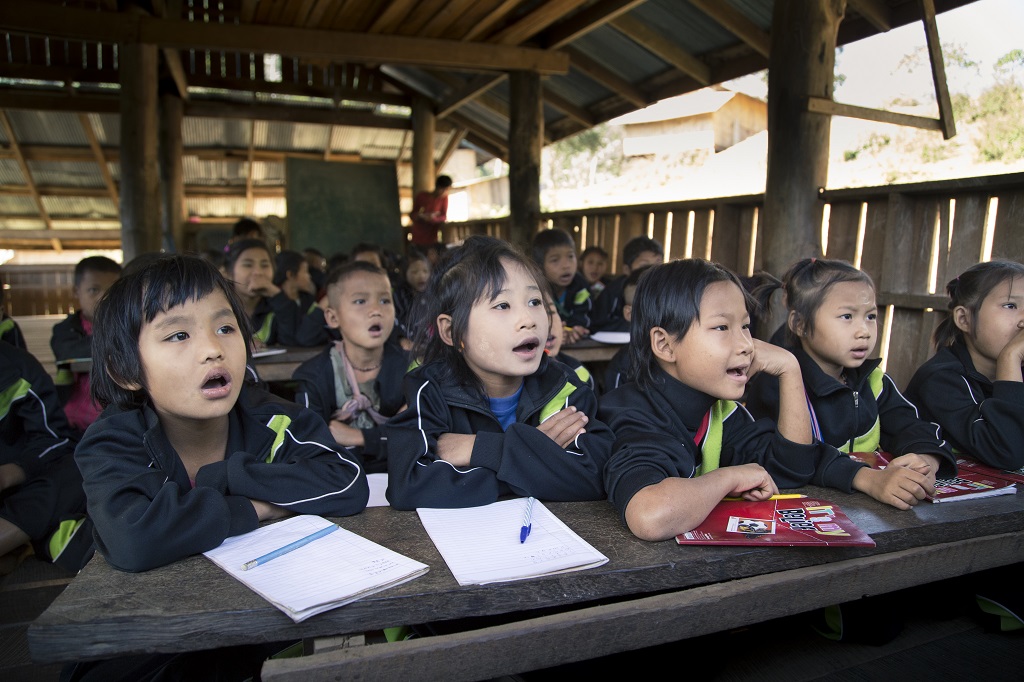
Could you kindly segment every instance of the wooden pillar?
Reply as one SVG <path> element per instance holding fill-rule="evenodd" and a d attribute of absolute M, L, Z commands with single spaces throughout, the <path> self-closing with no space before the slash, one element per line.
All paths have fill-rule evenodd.
<path fill-rule="evenodd" d="M 807 112 L 807 97 L 814 96 L 832 100 L 837 31 L 845 11 L 846 0 L 776 0 L 774 4 L 771 38 L 772 42 L 769 69 L 768 126 L 769 133 L 767 178 L 764 214 L 764 269 L 780 276 L 795 259 L 821 256 L 820 231 L 823 205 L 818 198 L 818 188 L 826 185 L 829 150 L 830 116 Z"/>
<path fill-rule="evenodd" d="M 182 138 L 183 102 L 177 94 L 168 92 L 160 95 L 160 133 L 159 148 L 162 231 L 163 243 L 173 245 L 173 250 L 179 252 L 186 250 L 183 205 L 183 173 L 182 166 L 183 144 Z"/>
<path fill-rule="evenodd" d="M 119 52 L 120 94 L 120 163 L 121 171 L 120 214 L 122 226 L 122 245 L 125 263 L 139 254 L 160 249 L 160 200 L 158 162 L 157 61 L 157 49 L 155 45 L 121 44 Z"/>
<path fill-rule="evenodd" d="M 509 156 L 510 171 L 509 180 L 511 218 L 510 241 L 520 245 L 527 245 L 540 226 L 540 171 L 544 124 L 541 93 L 541 83 L 539 74 L 534 72 L 516 71 L 510 73 L 510 105 Z"/>
<path fill-rule="evenodd" d="M 418 96 L 413 99 L 411 120 L 413 129 L 412 154 L 413 192 L 414 196 L 423 191 L 431 191 L 435 188 L 436 172 L 434 161 L 434 139 L 436 119 L 432 104 L 426 97 Z"/>

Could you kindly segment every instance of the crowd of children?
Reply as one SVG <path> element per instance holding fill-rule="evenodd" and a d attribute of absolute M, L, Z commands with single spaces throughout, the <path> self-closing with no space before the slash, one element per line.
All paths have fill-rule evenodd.
<path fill-rule="evenodd" d="M 247 222 L 222 254 L 155 257 L 125 269 L 102 257 L 85 258 L 74 270 L 75 313 L 54 328 L 52 344 L 59 368 L 55 388 L 29 353 L 4 344 L 0 380 L 0 554 L 30 541 L 41 555 L 57 559 L 75 536 L 90 538 L 113 566 L 142 571 L 206 550 L 267 520 L 298 512 L 336 516 L 357 513 L 367 504 L 367 473 L 388 472 L 388 502 L 397 509 L 476 506 L 513 494 L 551 500 L 609 500 L 635 536 L 659 541 L 693 529 L 727 495 L 763 501 L 782 489 L 814 484 L 863 493 L 902 510 L 926 498 L 937 478 L 956 473 L 955 451 L 1007 470 L 1024 467 L 1024 265 L 1001 260 L 976 265 L 948 283 L 949 315 L 935 332 L 936 355 L 918 370 L 904 396 L 873 355 L 878 337 L 876 290 L 870 276 L 842 261 L 808 258 L 795 263 L 780 281 L 764 273 L 745 284 L 725 268 L 699 258 L 668 262 L 658 241 L 640 236 L 625 244 L 619 276 L 608 277 L 608 254 L 593 246 L 578 256 L 572 236 L 558 229 L 538 232 L 528 256 L 502 239 L 474 236 L 440 256 L 414 248 L 400 263 L 372 244 L 358 244 L 340 265 L 314 250 L 275 253 Z M 320 346 L 324 350 L 295 370 L 295 402 L 274 397 L 250 381 L 252 352 L 270 344 Z M 563 349 L 599 329 L 631 334 L 600 381 Z M 770 343 L 752 338 L 750 317 L 781 286 L 788 315 Z M 878 450 L 891 453 L 890 467 L 876 471 L 848 455 Z M 3 318 L 0 333 L 17 346 L 21 338 L 13 320 Z M 92 358 L 92 373 L 72 373 L 72 359 Z M 78 547 L 68 565 L 81 565 L 89 549 Z"/>

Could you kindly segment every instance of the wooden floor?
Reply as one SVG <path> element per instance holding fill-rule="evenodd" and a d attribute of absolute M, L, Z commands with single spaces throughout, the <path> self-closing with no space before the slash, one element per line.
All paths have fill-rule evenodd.
<path fill-rule="evenodd" d="M 609 670 L 655 671 L 696 666 L 709 672 L 700 674 L 701 679 L 743 682 L 855 681 L 895 679 L 939 681 L 948 680 L 1024 680 L 1024 631 L 1008 634 L 988 632 L 978 616 L 968 590 L 962 582 L 926 586 L 900 594 L 900 609 L 909 612 L 902 634 L 883 646 L 831 642 L 814 633 L 804 616 L 781 619 L 746 628 L 550 670 L 537 671 L 507 678 L 531 682 L 562 681 L 568 676 L 606 677 Z M 71 577 L 56 567 L 29 558 L 10 575 L 0 578 L 0 680 L 7 682 L 50 682 L 58 679 L 61 665 L 33 666 L 29 657 L 26 640 L 27 625 L 61 592 Z"/>

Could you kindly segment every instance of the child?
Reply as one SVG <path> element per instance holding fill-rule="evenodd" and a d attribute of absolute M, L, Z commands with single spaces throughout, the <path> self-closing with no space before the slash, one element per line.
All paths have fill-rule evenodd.
<path fill-rule="evenodd" d="M 899 509 L 908 509 L 931 493 L 939 467 L 955 474 L 955 462 L 936 425 L 920 419 L 915 406 L 902 396 L 890 377 L 881 372 L 879 359 L 870 359 L 877 337 L 877 314 L 874 283 L 865 273 L 842 261 L 806 258 L 792 266 L 783 279 L 788 310 L 786 345 L 797 357 L 803 377 L 815 436 L 826 445 L 826 455 L 819 463 L 813 482 L 851 492 L 855 489 Z M 781 413 L 776 382 L 770 377 L 759 377 L 751 383 L 747 407 L 756 416 L 772 417 Z M 849 452 L 872 452 L 878 448 L 895 456 L 886 470 L 874 470 L 848 457 Z M 767 301 L 773 290 L 782 284 L 768 276 L 768 282 L 758 287 L 758 296 Z"/>
<path fill-rule="evenodd" d="M 636 381 L 603 396 L 600 414 L 616 434 L 615 449 L 604 473 L 609 498 L 631 531 L 643 540 L 664 540 L 693 529 L 707 517 L 713 507 L 726 496 L 740 496 L 749 500 L 767 500 L 782 487 L 799 487 L 809 481 L 821 447 L 813 442 L 798 364 L 789 352 L 751 338 L 748 325 L 748 298 L 735 275 L 720 266 L 697 258 L 655 266 L 641 278 L 633 302 L 630 353 Z M 760 371 L 779 376 L 784 409 L 777 425 L 769 420 L 754 421 L 739 402 L 749 377 Z"/>
<path fill-rule="evenodd" d="M 363 242 L 355 245 L 350 252 L 350 261 L 364 261 L 372 264 L 379 268 L 384 268 L 384 258 L 383 249 L 377 245 Z"/>
<path fill-rule="evenodd" d="M 77 573 L 92 554 L 92 540 L 85 517 L 85 500 L 81 477 L 73 461 L 74 442 L 59 403 L 53 382 L 36 359 L 26 351 L 0 341 L 0 557 L 31 541 L 36 554 Z"/>
<path fill-rule="evenodd" d="M 550 500 L 590 500 L 603 498 L 601 474 L 612 443 L 612 432 L 596 418 L 596 397 L 570 369 L 543 356 L 543 343 L 550 329 L 543 301 L 543 277 L 534 265 L 506 242 L 486 237 L 471 237 L 433 274 L 426 296 L 431 305 L 427 318 L 430 325 L 414 352 L 424 363 L 406 377 L 408 408 L 387 423 L 389 484 L 387 497 L 398 510 L 420 507 L 466 507 L 491 503 L 503 495 L 530 495 Z"/>
<path fill-rule="evenodd" d="M 231 244 L 225 259 L 225 273 L 228 279 L 233 281 L 235 290 L 242 302 L 253 332 L 252 336 L 261 346 L 276 345 L 298 345 L 297 332 L 300 321 L 305 312 L 274 283 L 274 262 L 271 252 L 263 241 L 251 239 L 242 239 Z"/>
<path fill-rule="evenodd" d="M 664 263 L 664 249 L 659 241 L 646 237 L 635 237 L 627 242 L 623 249 L 623 274 L 607 283 L 605 290 L 595 303 L 592 324 L 592 331 L 629 331 L 630 325 L 623 315 L 624 298 L 623 291 L 627 279 L 632 272 L 643 267 Z"/>
<path fill-rule="evenodd" d="M 309 264 L 303 255 L 294 251 L 283 251 L 276 256 L 275 273 L 273 281 L 287 297 L 299 305 L 300 310 L 306 311 L 310 305 L 314 305 L 316 289 L 311 277 Z"/>
<path fill-rule="evenodd" d="M 91 357 L 91 340 L 94 329 L 93 318 L 98 302 L 121 274 L 121 266 L 112 260 L 102 256 L 92 256 L 81 260 L 74 269 L 73 282 L 73 294 L 78 302 L 76 312 L 54 326 L 50 343 L 58 368 L 55 381 L 62 404 L 69 423 L 74 433 L 79 437 L 98 416 L 101 409 L 90 397 L 90 375 L 86 372 L 73 373 L 67 361 Z"/>
<path fill-rule="evenodd" d="M 384 271 L 366 262 L 354 261 L 331 272 L 327 285 L 328 306 L 325 312 L 326 321 L 331 328 L 340 329 L 343 340 L 335 343 L 297 368 L 292 378 L 300 384 L 296 402 L 318 413 L 328 425 L 336 443 L 353 449 L 362 456 L 366 471 L 370 473 L 384 472 L 387 468 L 386 453 L 381 437 L 380 425 L 403 408 L 402 380 L 409 362 L 406 354 L 393 344 L 387 343 L 395 321 L 389 281 Z"/>
<path fill-rule="evenodd" d="M 532 252 L 535 262 L 542 268 L 544 276 L 550 285 L 556 306 L 564 323 L 563 342 L 569 344 L 574 343 L 589 334 L 590 318 L 592 303 L 587 281 L 577 271 L 576 246 L 571 236 L 565 231 L 558 229 L 540 230 L 534 237 L 532 244 Z"/>
<path fill-rule="evenodd" d="M 563 322 L 553 301 L 549 291 L 545 290 L 544 294 L 549 320 L 549 331 L 545 347 L 545 352 L 549 358 L 565 365 L 575 373 L 591 390 L 595 390 L 594 378 L 586 367 L 576 358 L 561 351 L 563 336 L 557 331 L 563 328 Z"/>
<path fill-rule="evenodd" d="M 973 266 L 947 284 L 949 316 L 936 328 L 933 339 L 938 352 L 915 373 L 907 390 L 908 397 L 920 407 L 923 416 L 940 424 L 945 435 L 956 450 L 994 467 L 1010 470 L 1024 468 L 1024 384 L 1021 379 L 1024 359 L 1024 264 L 997 260 Z"/>
<path fill-rule="evenodd" d="M 191 256 L 167 256 L 113 286 L 97 313 L 93 389 L 97 400 L 110 407 L 88 431 L 74 454 L 84 479 L 89 514 L 95 523 L 98 548 L 113 566 L 130 571 L 146 570 L 218 546 L 225 538 L 254 530 L 260 522 L 298 512 L 334 516 L 357 513 L 365 506 L 369 492 L 358 462 L 337 449 L 325 424 L 314 413 L 243 384 L 250 338 L 244 309 L 233 287 L 206 262 Z"/>
<path fill-rule="evenodd" d="M 608 363 L 605 374 L 604 392 L 610 391 L 632 380 L 630 372 L 629 351 L 629 344 L 620 348 Z M 632 315 L 632 306 L 636 289 L 642 274 L 649 270 L 651 266 L 644 266 L 632 270 L 625 280 L 622 290 L 622 316 L 627 323 L 631 323 Z"/>
<path fill-rule="evenodd" d="M 585 249 L 581 254 L 579 260 L 581 273 L 586 281 L 592 296 L 595 300 L 602 293 L 606 286 L 605 273 L 607 268 L 608 256 L 607 252 L 599 246 L 593 246 Z"/>
<path fill-rule="evenodd" d="M 25 340 L 20 328 L 14 319 L 7 314 L 4 304 L 5 294 L 5 284 L 0 279 L 0 340 L 20 349 L 28 349 Z"/>
<path fill-rule="evenodd" d="M 427 255 L 411 247 L 402 268 L 402 281 L 394 290 L 395 314 L 395 321 L 405 349 L 411 349 L 411 342 L 415 337 L 418 330 L 418 315 L 417 304 L 427 287 L 431 272 L 431 265 Z"/>

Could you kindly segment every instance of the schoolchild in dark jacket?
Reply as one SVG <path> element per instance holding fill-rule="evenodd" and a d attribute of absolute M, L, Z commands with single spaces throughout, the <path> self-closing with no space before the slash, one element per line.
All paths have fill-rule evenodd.
<path fill-rule="evenodd" d="M 339 407 L 336 396 L 335 371 L 330 355 L 333 347 L 329 347 L 297 368 L 292 378 L 299 383 L 296 402 L 318 414 L 328 424 Z M 379 414 L 390 417 L 398 413 L 405 404 L 403 390 L 403 379 L 409 364 L 408 354 L 390 342 L 384 345 L 384 354 L 379 373 L 374 383 L 380 401 Z M 387 471 L 387 443 L 379 426 L 363 429 L 364 446 L 350 449 L 361 457 L 366 473 L 381 473 Z"/>
<path fill-rule="evenodd" d="M 565 289 L 562 295 L 554 300 L 566 326 L 574 327 L 578 326 L 588 328 L 591 323 L 591 313 L 593 302 L 587 282 L 581 274 L 576 274 L 572 281 Z"/>
<path fill-rule="evenodd" d="M 14 319 L 1 312 L 0 313 L 0 340 L 16 348 L 27 349 L 25 340 L 20 328 Z M 0 303 L 2 303 L 2 298 L 0 298 Z"/>
<path fill-rule="evenodd" d="M 596 418 L 586 423 L 586 432 L 564 449 L 536 428 L 544 419 L 568 406 L 588 415 L 596 415 L 597 403 L 593 392 L 570 368 L 544 357 L 537 372 L 525 378 L 514 422 L 505 432 L 478 393 L 446 378 L 444 368 L 435 362 L 416 369 L 405 377 L 409 408 L 392 419 L 383 427 L 388 443 L 389 482 L 387 496 L 396 509 L 423 507 L 469 507 L 492 503 L 504 495 L 529 495 L 548 500 L 591 500 L 603 498 L 602 472 L 611 448 L 612 432 Z M 477 435 L 470 467 L 456 467 L 437 457 L 437 438 L 448 433 Z"/>
<path fill-rule="evenodd" d="M 921 418 L 915 405 L 901 394 L 890 377 L 880 370 L 881 359 L 866 360 L 860 367 L 846 369 L 846 385 L 825 374 L 814 360 L 801 348 L 789 348 L 799 361 L 812 413 L 812 425 L 818 429 L 820 439 L 827 447 L 812 480 L 813 484 L 836 488 L 848 492 L 853 492 L 853 477 L 865 465 L 848 457 L 849 452 L 870 452 L 880 449 L 897 457 L 907 453 L 923 453 L 935 455 L 941 462 L 939 477 L 955 475 L 955 460 L 940 433 L 937 425 Z M 778 381 L 768 375 L 753 378 L 748 388 L 746 407 L 754 416 L 778 419 Z"/>

